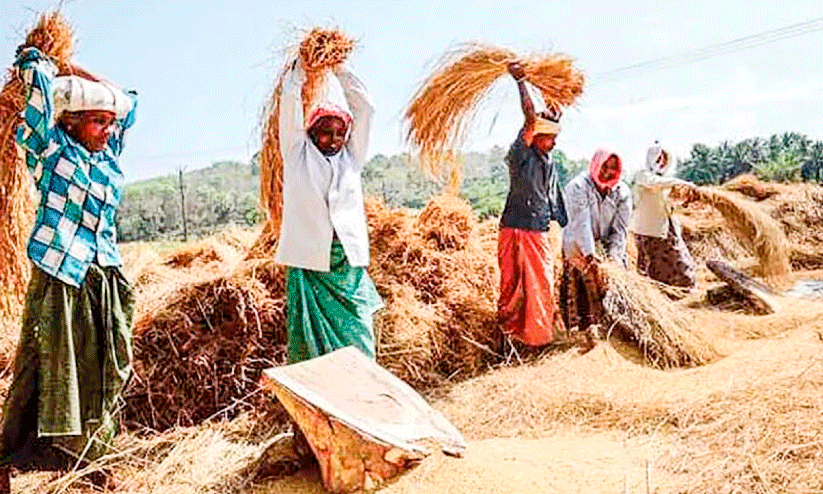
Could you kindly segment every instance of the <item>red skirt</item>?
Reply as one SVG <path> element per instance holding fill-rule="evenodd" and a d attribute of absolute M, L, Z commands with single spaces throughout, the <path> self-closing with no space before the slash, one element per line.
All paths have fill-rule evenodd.
<path fill-rule="evenodd" d="M 503 331 L 514 339 L 528 345 L 537 346 L 548 344 L 553 341 L 556 335 L 554 330 L 563 331 L 563 326 L 554 292 L 553 261 L 547 235 L 542 232 L 500 227 L 498 242 L 498 260 L 501 274 L 500 283 L 500 295 L 498 303 L 498 317 L 503 326 Z"/>

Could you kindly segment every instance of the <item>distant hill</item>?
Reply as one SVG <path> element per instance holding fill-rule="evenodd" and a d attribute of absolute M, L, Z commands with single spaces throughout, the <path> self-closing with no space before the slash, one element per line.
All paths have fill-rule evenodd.
<path fill-rule="evenodd" d="M 259 168 L 255 162 L 247 163 L 225 161 L 206 168 L 184 173 L 183 178 L 187 231 L 189 238 L 210 234 L 230 224 L 252 226 L 263 220 L 264 216 L 258 207 L 259 187 Z M 125 242 L 138 240 L 183 239 L 181 196 L 178 175 L 169 175 L 127 185 L 118 218 L 120 240 Z M 363 178 L 364 192 L 369 195 L 380 197 L 390 206 L 399 207 L 421 208 L 431 196 L 444 190 L 445 185 L 425 176 L 409 154 L 389 156 L 376 155 L 364 167 Z M 496 147 L 486 153 L 468 153 L 462 156 L 463 176 L 460 194 L 470 202 L 481 218 L 500 215 L 508 188 L 508 172 L 504 159 L 507 149 Z M 561 178 L 564 182 L 583 165 L 569 160 L 561 152 L 556 150 L 555 157 L 561 165 Z"/>

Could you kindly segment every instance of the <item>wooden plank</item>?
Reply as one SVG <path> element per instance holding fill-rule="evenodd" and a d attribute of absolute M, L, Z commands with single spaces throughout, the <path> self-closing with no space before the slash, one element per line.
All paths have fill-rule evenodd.
<path fill-rule="evenodd" d="M 439 449 L 458 457 L 465 449 L 465 443 L 460 432 L 408 385 L 351 346 L 306 362 L 264 370 L 263 385 L 275 394 L 302 430 L 320 464 L 324 485 L 332 492 L 355 492 L 373 487 L 399 474 L 417 461 Z"/>
<path fill-rule="evenodd" d="M 720 279 L 728 284 L 736 293 L 752 303 L 755 308 L 762 314 L 770 314 L 775 312 L 777 308 L 776 302 L 773 298 L 774 295 L 772 291 L 767 285 L 755 280 L 725 263 L 721 261 L 711 260 L 706 262 L 708 268 Z"/>

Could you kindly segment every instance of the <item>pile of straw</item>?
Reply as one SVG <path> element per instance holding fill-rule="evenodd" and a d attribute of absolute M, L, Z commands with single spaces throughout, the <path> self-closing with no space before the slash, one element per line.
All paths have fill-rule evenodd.
<path fill-rule="evenodd" d="M 469 206 L 462 200 L 449 196 L 434 197 L 419 215 L 403 209 L 390 210 L 377 200 L 367 201 L 367 215 L 371 231 L 372 259 L 369 271 L 379 290 L 387 302 L 387 309 L 378 315 L 376 326 L 379 335 L 378 362 L 420 390 L 439 385 L 450 379 L 463 379 L 476 375 L 498 360 L 500 336 L 496 315 L 497 286 L 498 280 L 494 244 L 486 242 Z"/>
<path fill-rule="evenodd" d="M 135 319 L 135 378 L 126 394 L 128 422 L 160 430 L 179 425 L 193 425 L 213 416 L 228 418 L 260 404 L 257 382 L 261 369 L 284 364 L 286 353 L 284 269 L 272 263 L 273 242 L 258 240 L 254 249 L 226 246 L 226 240 L 213 237 L 154 260 L 154 267 L 135 266 L 136 292 L 140 296 Z M 388 307 L 376 315 L 377 360 L 401 378 L 424 390 L 453 379 L 464 379 L 480 373 L 498 360 L 500 337 L 496 316 L 497 276 L 494 243 L 485 241 L 468 204 L 451 196 L 435 197 L 420 214 L 400 209 L 392 210 L 370 199 L 366 208 L 373 254 L 369 272 Z M 129 264 L 147 257 L 129 253 Z"/>
<path fill-rule="evenodd" d="M 758 179 L 756 175 L 750 174 L 743 174 L 723 184 L 724 189 L 740 193 L 759 201 L 767 199 L 780 193 L 773 184 L 763 182 Z"/>
<path fill-rule="evenodd" d="M 264 111 L 263 136 L 263 145 L 259 156 L 261 181 L 261 203 L 268 216 L 265 234 L 275 237 L 279 235 L 279 229 L 282 218 L 283 159 L 280 154 L 279 141 L 279 106 L 282 90 L 283 74 L 295 61 L 299 61 L 306 74 L 306 78 L 302 91 L 304 118 L 308 119 L 311 108 L 316 99 L 325 79 L 332 70 L 346 61 L 355 46 L 354 40 L 338 29 L 328 29 L 314 28 L 306 34 L 300 43 L 286 58 L 287 62 L 280 74 L 271 96 Z"/>
<path fill-rule="evenodd" d="M 35 204 L 33 199 L 29 174 L 22 154 L 18 154 L 15 137 L 15 130 L 21 122 L 21 113 L 25 106 L 25 89 L 22 81 L 11 68 L 0 94 L 0 221 L 4 226 L 0 231 L 0 273 L 4 293 L 0 293 L 0 315 L 15 321 L 21 313 L 26 287 L 30 273 L 30 266 L 26 253 L 26 245 L 33 222 Z M 59 12 L 43 14 L 33 29 L 28 34 L 23 45 L 37 47 L 56 62 L 61 74 L 68 71 L 73 48 L 73 36 L 70 28 Z"/>
<path fill-rule="evenodd" d="M 788 238 L 791 251 L 791 259 L 792 267 L 796 269 L 818 269 L 823 268 L 823 189 L 819 185 L 803 184 L 792 184 L 790 185 L 780 185 L 780 193 L 768 201 L 771 207 L 770 216 L 781 224 Z"/>
<path fill-rule="evenodd" d="M 218 235 L 183 247 L 165 257 L 127 249 L 124 256 L 127 273 L 134 283 L 136 298 L 134 339 L 135 351 L 135 375 L 126 393 L 126 418 L 130 425 L 162 430 L 172 427 L 198 424 L 210 417 L 229 418 L 260 405 L 262 398 L 257 392 L 257 380 L 262 369 L 285 363 L 285 320 L 282 270 L 270 261 L 244 258 L 252 242 L 251 235 Z"/>
<path fill-rule="evenodd" d="M 733 231 L 752 248 L 759 261 L 759 274 L 769 279 L 773 283 L 780 285 L 791 271 L 788 242 L 781 226 L 765 213 L 754 202 L 737 197 L 723 190 L 702 187 L 695 190 L 700 201 L 710 204 L 722 214 L 729 228 Z"/>
<path fill-rule="evenodd" d="M 720 352 L 708 334 L 703 332 L 692 316 L 679 306 L 671 301 L 649 280 L 612 263 L 604 263 L 601 267 L 607 281 L 607 288 L 603 301 L 605 323 L 610 329 L 615 329 L 635 340 L 649 362 L 658 367 L 662 368 L 696 366 L 708 363 L 720 357 Z"/>
<path fill-rule="evenodd" d="M 458 151 L 470 127 L 473 116 L 494 82 L 507 73 L 507 63 L 521 59 L 527 80 L 539 89 L 548 104 L 570 106 L 582 92 L 584 80 L 582 72 L 575 68 L 570 57 L 558 54 L 529 57 L 521 57 L 507 49 L 468 43 L 446 53 L 436 64 L 433 72 L 417 91 L 405 112 L 408 128 L 407 138 L 420 154 L 423 168 L 435 177 L 442 177 L 444 170 L 455 170 L 454 153 Z"/>

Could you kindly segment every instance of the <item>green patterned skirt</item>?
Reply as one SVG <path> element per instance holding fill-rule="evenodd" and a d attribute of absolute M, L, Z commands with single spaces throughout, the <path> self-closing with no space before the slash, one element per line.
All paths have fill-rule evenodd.
<path fill-rule="evenodd" d="M 20 338 L 15 359 L 14 377 L 3 410 L 2 448 L 0 452 L 0 465 L 12 465 L 22 469 L 64 469 L 80 459 L 93 460 L 107 452 L 112 439 L 119 430 L 118 411 L 119 397 L 131 372 L 132 356 L 132 315 L 133 301 L 131 288 L 117 268 L 91 265 L 81 288 L 70 286 L 35 268 L 29 285 Z"/>
<path fill-rule="evenodd" d="M 295 363 L 317 357 L 347 346 L 354 346 L 371 358 L 375 358 L 375 342 L 373 326 L 373 314 L 383 307 L 383 303 L 365 267 L 353 267 L 349 265 L 342 245 L 336 240 L 332 243 L 330 272 L 324 272 L 288 267 L 286 275 L 288 350 L 288 363 Z"/>

